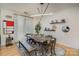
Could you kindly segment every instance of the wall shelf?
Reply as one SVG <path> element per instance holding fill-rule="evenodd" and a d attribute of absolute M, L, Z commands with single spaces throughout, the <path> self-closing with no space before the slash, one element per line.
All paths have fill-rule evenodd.
<path fill-rule="evenodd" d="M 49 24 L 57 24 L 66 23 L 64 22 L 53 22 L 51 23 Z"/>
<path fill-rule="evenodd" d="M 57 31 L 53 29 L 48 29 L 50 28 L 43 30 L 45 31 Z"/>
<path fill-rule="evenodd" d="M 50 24 L 61 24 L 66 22 L 65 19 L 62 19 L 59 23 L 56 19 L 56 22 L 52 21 L 51 22 Z"/>
<path fill-rule="evenodd" d="M 57 31 L 55 30 L 44 30 L 47 31 Z"/>

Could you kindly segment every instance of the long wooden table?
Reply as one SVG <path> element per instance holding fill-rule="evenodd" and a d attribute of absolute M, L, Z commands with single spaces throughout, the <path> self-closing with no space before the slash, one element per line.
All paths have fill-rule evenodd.
<path fill-rule="evenodd" d="M 31 38 L 37 42 L 41 42 L 42 43 L 46 41 L 48 41 L 48 44 L 50 40 L 54 40 L 54 38 L 47 37 L 43 36 L 34 36 L 34 35 L 29 38 Z"/>
<path fill-rule="evenodd" d="M 55 50 L 56 38 L 51 38 L 47 36 L 48 37 L 44 36 L 38 36 L 32 35 L 31 37 L 34 41 L 38 42 L 43 43 L 46 41 L 47 41 L 47 46 L 49 44 L 51 46 L 51 56 L 52 54 L 54 51 L 54 55 L 56 55 Z M 52 49 L 53 51 L 52 53 Z"/>

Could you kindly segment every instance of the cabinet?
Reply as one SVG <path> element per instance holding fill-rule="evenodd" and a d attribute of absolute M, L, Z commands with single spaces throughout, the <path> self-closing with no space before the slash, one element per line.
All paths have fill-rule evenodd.
<path fill-rule="evenodd" d="M 6 38 L 6 46 L 11 45 L 12 45 L 12 43 L 13 37 L 10 37 L 10 36 Z"/>

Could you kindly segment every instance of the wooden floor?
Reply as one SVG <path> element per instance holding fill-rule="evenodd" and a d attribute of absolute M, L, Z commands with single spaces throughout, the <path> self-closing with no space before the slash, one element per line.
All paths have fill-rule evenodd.
<path fill-rule="evenodd" d="M 5 47 L 1 48 L 0 51 L 0 56 L 21 56 L 20 52 L 17 48 L 16 45 L 11 45 L 13 46 Z M 56 47 L 60 47 L 65 49 L 65 55 L 68 56 L 79 56 L 79 50 L 73 49 L 63 45 L 57 44 Z"/>
<path fill-rule="evenodd" d="M 57 44 L 56 47 L 60 47 L 65 49 L 65 55 L 68 56 L 79 56 L 79 49 L 76 49 L 65 46 L 66 45 Z"/>
<path fill-rule="evenodd" d="M 0 56 L 20 56 L 21 55 L 20 52 L 16 46 L 17 45 L 11 45 L 13 46 L 4 47 L 0 49 Z"/>

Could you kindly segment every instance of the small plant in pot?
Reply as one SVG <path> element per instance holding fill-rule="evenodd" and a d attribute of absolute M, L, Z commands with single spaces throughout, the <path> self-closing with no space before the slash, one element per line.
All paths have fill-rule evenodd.
<path fill-rule="evenodd" d="M 35 30 L 38 35 L 39 35 L 41 29 L 41 25 L 40 22 L 35 26 Z"/>

